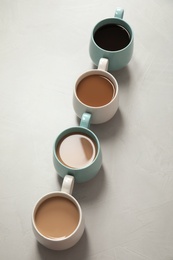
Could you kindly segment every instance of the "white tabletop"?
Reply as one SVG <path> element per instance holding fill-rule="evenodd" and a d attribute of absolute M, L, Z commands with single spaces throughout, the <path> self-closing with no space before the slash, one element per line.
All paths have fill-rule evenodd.
<path fill-rule="evenodd" d="M 0 0 L 0 7 L 0 192 L 0 260 L 20 259 L 27 260 L 47 259 L 104 260 L 173 260 L 173 115 L 173 0 L 153 0 L 149 1 L 133 0 L 116 2 L 112 0 L 103 1 L 89 0 L 85 1 L 55 0 L 12 0 L 6 1 Z M 90 35 L 95 24 L 102 19 L 113 16 L 117 6 L 123 7 L 125 11 L 124 18 L 133 28 L 135 36 L 135 41 L 133 58 L 127 67 L 117 72 L 112 73 L 116 78 L 119 84 L 120 103 L 118 111 L 112 120 L 102 125 L 92 125 L 91 129 L 99 138 L 103 154 L 103 165 L 97 176 L 87 183 L 75 185 L 73 194 L 80 204 L 84 214 L 86 227 L 85 232 L 78 244 L 69 250 L 58 252 L 49 250 L 36 242 L 31 226 L 31 214 L 35 203 L 42 196 L 51 191 L 60 190 L 61 180 L 57 175 L 53 165 L 52 154 L 53 144 L 57 135 L 66 128 L 79 124 L 72 106 L 72 95 L 75 82 L 81 73 L 94 67 L 88 53 Z"/>

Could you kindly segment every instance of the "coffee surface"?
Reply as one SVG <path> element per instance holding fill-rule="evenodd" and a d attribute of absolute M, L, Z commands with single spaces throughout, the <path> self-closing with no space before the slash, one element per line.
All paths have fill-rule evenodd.
<path fill-rule="evenodd" d="M 90 75 L 82 79 L 79 83 L 77 88 L 76 93 L 81 102 L 89 106 L 96 107 L 104 106 L 110 102 L 115 94 L 115 89 L 113 83 L 107 77 L 97 74 L 99 75 Z"/>
<path fill-rule="evenodd" d="M 96 149 L 96 145 L 94 141 L 88 136 L 84 134 L 78 133 L 73 133 L 71 134 L 66 136 L 58 143 L 56 153 L 59 160 L 65 165 L 72 168 L 79 169 L 77 168 L 82 168 L 90 164 L 94 159 L 96 155 L 97 150 Z"/>
<path fill-rule="evenodd" d="M 76 228 L 78 224 L 79 220 L 79 212 L 77 208 L 72 201 L 68 200 L 68 199 L 63 197 L 57 196 L 58 197 L 53 197 L 46 200 L 38 207 L 35 217 L 35 223 L 40 233 L 49 238 L 64 238 L 70 235 Z"/>
<path fill-rule="evenodd" d="M 122 49 L 126 47 L 130 42 L 130 36 L 128 31 L 123 27 L 119 25 L 113 24 L 109 24 L 101 27 L 97 30 L 96 31 L 94 35 L 94 39 L 97 45 L 103 49 L 110 51 L 117 51 Z"/>

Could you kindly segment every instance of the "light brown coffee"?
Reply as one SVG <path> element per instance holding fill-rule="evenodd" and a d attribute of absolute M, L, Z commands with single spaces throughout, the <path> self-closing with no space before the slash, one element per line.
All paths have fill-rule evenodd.
<path fill-rule="evenodd" d="M 98 107 L 103 106 L 107 104 L 111 101 L 115 94 L 115 89 L 113 83 L 107 77 L 100 75 L 90 75 L 81 80 L 78 85 L 77 88 L 76 92 L 77 96 L 81 102 L 89 106 L 96 107 Z"/>
<path fill-rule="evenodd" d="M 68 135 L 67 135 L 63 138 L 60 141 L 57 146 L 57 148 L 56 153 L 59 160 L 65 165 L 69 167 L 77 169 L 85 167 L 91 163 L 94 159 L 96 155 L 97 151 L 96 145 L 94 141 L 88 136 L 84 134 L 78 133 L 73 133 Z"/>
<path fill-rule="evenodd" d="M 58 196 L 47 199 L 38 207 L 35 217 L 35 222 L 36 226 L 40 233 L 49 238 L 64 238 L 70 235 L 76 228 L 79 222 L 79 212 L 76 206 L 73 202 L 66 198 Z"/>

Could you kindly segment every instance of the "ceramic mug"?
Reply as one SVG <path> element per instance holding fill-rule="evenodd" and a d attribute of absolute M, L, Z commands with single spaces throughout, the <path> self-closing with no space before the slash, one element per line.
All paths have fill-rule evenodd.
<path fill-rule="evenodd" d="M 49 193 L 39 199 L 34 208 L 32 215 L 32 225 L 33 231 L 38 242 L 50 249 L 57 250 L 62 250 L 67 249 L 75 245 L 80 239 L 84 231 L 84 220 L 81 208 L 79 204 L 75 198 L 71 195 L 73 190 L 74 182 L 74 177 L 69 175 L 64 178 L 61 190 L 56 192 Z"/>
<path fill-rule="evenodd" d="M 92 32 L 89 47 L 89 53 L 92 60 L 95 65 L 98 65 L 101 58 L 107 58 L 109 61 L 109 65 L 108 70 L 110 71 L 114 70 L 118 70 L 124 67 L 128 64 L 131 59 L 133 51 L 134 39 L 134 35 L 132 30 L 129 24 L 123 20 L 124 9 L 120 8 L 117 8 L 114 17 L 105 19 L 96 24 Z"/>
<path fill-rule="evenodd" d="M 98 139 L 96 135 L 89 129 L 91 117 L 91 114 L 87 113 L 84 113 L 81 119 L 80 126 L 72 127 L 65 130 L 59 134 L 55 141 L 53 149 L 53 160 L 54 166 L 58 174 L 63 178 L 69 174 L 73 176 L 76 182 L 80 183 L 85 182 L 91 179 L 96 176 L 100 169 L 102 164 L 102 156 L 100 144 Z"/>
<path fill-rule="evenodd" d="M 93 69 L 86 72 L 81 75 L 78 79 L 75 86 L 73 93 L 73 107 L 75 112 L 80 119 L 82 117 L 83 113 L 87 112 L 92 114 L 91 121 L 92 124 L 98 124 L 103 123 L 111 119 L 115 114 L 118 108 L 119 104 L 119 97 L 118 84 L 115 78 L 107 71 L 109 62 L 108 59 L 101 58 L 99 62 L 98 69 Z"/>

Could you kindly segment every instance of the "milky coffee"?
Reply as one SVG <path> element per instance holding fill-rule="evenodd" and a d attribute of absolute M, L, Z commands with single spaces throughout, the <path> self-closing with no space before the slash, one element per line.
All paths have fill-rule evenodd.
<path fill-rule="evenodd" d="M 80 101 L 86 105 L 94 107 L 98 107 L 103 106 L 109 103 L 113 98 L 115 94 L 115 88 L 112 82 L 106 77 L 98 74 L 95 75 L 91 75 L 87 76 L 80 81 L 77 87 L 76 94 Z"/>
<path fill-rule="evenodd" d="M 58 196 L 54 197 L 52 197 L 45 200 L 38 208 L 35 215 L 35 223 L 37 228 L 40 233 L 46 237 L 51 238 L 64 238 L 70 235 L 76 228 L 79 222 L 79 212 L 77 208 L 73 202 L 68 199 L 64 197 Z"/>

